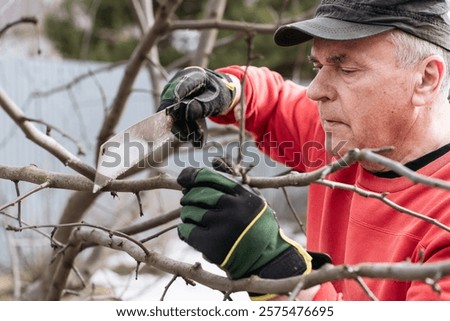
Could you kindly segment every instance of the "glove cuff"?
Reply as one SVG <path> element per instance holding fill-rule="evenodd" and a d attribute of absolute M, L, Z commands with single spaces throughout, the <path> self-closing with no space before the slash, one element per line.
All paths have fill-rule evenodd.
<path fill-rule="evenodd" d="M 240 87 L 240 82 L 236 83 L 232 77 L 230 75 L 206 68 L 205 67 L 206 72 L 207 72 L 214 76 L 217 80 L 219 82 L 227 89 L 229 90 L 230 95 L 229 104 L 216 113 L 211 114 L 211 116 L 213 116 L 221 114 L 226 114 L 236 104 L 236 100 L 238 96 L 237 94 L 238 84 Z"/>
<path fill-rule="evenodd" d="M 310 269 L 310 265 L 302 254 L 294 246 L 290 246 L 289 248 L 280 254 L 274 259 L 256 271 L 252 271 L 251 275 L 256 275 L 264 279 L 279 279 L 291 277 L 309 273 Z M 253 301 L 264 301 L 269 300 L 279 295 L 280 294 L 262 294 L 249 292 L 250 299 Z"/>
<path fill-rule="evenodd" d="M 279 279 L 286 278 L 303 274 L 307 269 L 307 264 L 304 257 L 299 253 L 297 249 L 291 246 L 271 261 L 256 271 L 254 271 L 250 274 L 257 275 L 261 278 L 268 279 Z"/>
<path fill-rule="evenodd" d="M 229 111 L 233 109 L 240 100 L 241 86 L 240 80 L 236 77 L 231 75 L 225 74 L 222 73 L 223 77 L 224 77 L 223 81 L 224 81 L 226 87 L 230 90 L 232 97 L 231 101 L 228 107 L 223 110 L 220 114 L 220 115 L 224 115 L 228 113 Z"/>

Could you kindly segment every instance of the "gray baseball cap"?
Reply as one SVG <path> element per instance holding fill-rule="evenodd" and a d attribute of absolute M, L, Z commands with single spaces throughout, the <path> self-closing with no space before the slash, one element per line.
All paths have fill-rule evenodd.
<path fill-rule="evenodd" d="M 314 18 L 281 26 L 277 30 L 274 35 L 275 43 L 281 46 L 290 46 L 302 43 L 316 37 L 333 40 L 349 40 L 363 38 L 381 33 L 396 28 L 437 45 L 450 51 L 450 19 L 448 15 L 449 7 L 445 0 L 329 0 L 322 0 L 317 10 Z"/>

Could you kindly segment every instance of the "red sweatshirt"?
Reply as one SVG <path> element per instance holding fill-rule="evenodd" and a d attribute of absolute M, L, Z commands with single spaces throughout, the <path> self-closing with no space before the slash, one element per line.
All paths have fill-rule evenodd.
<path fill-rule="evenodd" d="M 450 260 L 450 233 L 432 224 L 398 211 L 376 199 L 365 198 L 353 192 L 312 184 L 309 191 L 307 225 L 307 250 L 330 253 L 334 265 L 347 264 L 401 262 L 407 261 L 428 263 Z M 285 80 L 278 74 L 266 68 L 249 67 L 247 74 L 245 90 L 246 108 L 246 129 L 253 134 L 261 150 L 274 159 L 302 172 L 307 172 L 321 167 L 330 162 L 325 151 L 324 141 L 325 135 L 319 120 L 316 103 L 306 98 L 306 88 Z M 413 183 L 404 177 L 390 178 L 381 178 L 365 170 L 357 163 L 326 177 L 330 180 L 358 186 L 365 190 L 378 193 L 389 193 L 388 199 L 407 208 L 426 215 L 450 227 L 450 192 Z M 442 290 L 440 295 L 422 281 L 406 282 L 392 280 L 364 278 L 365 282 L 379 300 L 450 300 L 450 277 L 440 279 L 438 284 Z M 315 298 L 320 300 L 335 299 L 341 296 L 345 300 L 369 300 L 368 296 L 354 280 L 344 280 L 322 286 Z M 432 178 L 450 180 L 450 153 L 446 153 L 417 171 Z M 242 78 L 244 70 L 236 65 L 218 70 Z M 216 123 L 236 123 L 234 116 L 232 112 L 226 115 L 212 118 Z"/>

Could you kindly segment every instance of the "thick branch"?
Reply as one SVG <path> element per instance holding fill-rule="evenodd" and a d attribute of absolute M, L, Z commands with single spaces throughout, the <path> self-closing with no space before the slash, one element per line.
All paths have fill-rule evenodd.
<path fill-rule="evenodd" d="M 116 240 L 114 244 L 120 244 L 123 240 L 123 245 L 115 248 L 123 250 L 139 261 L 145 258 L 145 263 L 149 264 L 158 269 L 174 275 L 179 275 L 185 278 L 195 281 L 213 289 L 227 292 L 248 291 L 260 293 L 287 293 L 293 290 L 296 285 L 300 282 L 304 284 L 303 289 L 329 281 L 333 281 L 343 279 L 354 279 L 361 277 L 387 279 L 394 279 L 404 281 L 421 280 L 425 281 L 429 279 L 437 281 L 441 278 L 450 275 L 450 261 L 429 264 L 399 263 L 368 263 L 351 266 L 346 265 L 336 266 L 329 265 L 306 276 L 296 277 L 279 280 L 274 280 L 262 279 L 255 277 L 234 281 L 228 279 L 203 270 L 199 264 L 193 265 L 176 261 L 150 250 L 149 251 L 147 257 L 141 248 L 135 247 L 128 253 L 125 244 L 128 240 L 122 239 L 122 241 Z M 83 240 L 105 246 L 111 247 L 111 243 L 114 238 L 102 231 L 97 231 L 91 238 L 91 233 L 83 233 Z M 97 233 L 104 233 L 104 237 L 98 237 Z"/>
<path fill-rule="evenodd" d="M 48 181 L 48 187 L 51 188 L 92 192 L 93 185 L 92 181 L 80 175 L 73 175 L 53 172 L 40 169 L 34 166 L 18 167 L 4 166 L 0 165 L 0 179 L 6 179 L 14 181 L 24 181 L 36 184 L 42 184 Z M 105 191 L 128 192 L 135 192 L 160 188 L 180 190 L 181 188 L 173 177 L 165 174 L 158 175 L 160 176 L 144 179 L 138 179 L 116 180 L 112 181 L 110 185 L 103 190 Z"/>
<path fill-rule="evenodd" d="M 405 281 L 435 279 L 450 275 L 450 261 L 439 263 L 427 264 L 397 263 L 390 264 L 386 263 L 370 263 L 351 266 L 329 266 L 328 268 L 319 270 L 305 276 L 290 278 L 279 280 L 269 280 L 256 277 L 234 281 L 213 274 L 205 271 L 196 265 L 192 265 L 175 261 L 151 251 L 151 255 L 147 258 L 146 263 L 166 272 L 188 278 L 216 290 L 233 292 L 242 291 L 247 291 L 259 293 L 287 293 L 293 290 L 297 283 L 303 282 L 303 289 L 329 281 L 345 279 L 354 279 L 358 276 L 362 277 L 382 279 L 395 279 Z"/>
<path fill-rule="evenodd" d="M 306 289 L 325 282 L 346 279 L 358 279 L 362 277 L 381 279 L 392 279 L 406 281 L 420 280 L 434 285 L 442 278 L 450 275 L 450 261 L 426 264 L 405 262 L 399 263 L 365 263 L 351 266 L 347 265 L 334 266 L 328 265 L 308 275 L 277 280 L 263 279 L 253 276 L 249 278 L 234 281 L 224 277 L 203 270 L 198 262 L 193 265 L 168 258 L 154 251 L 149 250 L 137 241 L 122 233 L 99 227 L 93 227 L 87 224 L 74 231 L 66 247 L 59 251 L 62 259 L 52 281 L 52 286 L 47 299 L 58 300 L 63 292 L 69 272 L 73 269 L 73 263 L 76 257 L 82 250 L 85 244 L 94 244 L 123 251 L 128 254 L 138 262 L 143 262 L 165 272 L 198 282 L 210 288 L 229 293 L 241 291 L 247 291 L 259 293 L 288 293 L 296 289 Z"/>

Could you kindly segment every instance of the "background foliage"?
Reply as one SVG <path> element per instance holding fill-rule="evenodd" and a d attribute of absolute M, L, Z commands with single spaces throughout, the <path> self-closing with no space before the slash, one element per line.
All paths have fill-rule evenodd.
<path fill-rule="evenodd" d="M 60 51 L 64 57 L 74 59 L 86 59 L 112 62 L 128 59 L 138 42 L 140 37 L 129 1 L 65 0 L 58 16 L 48 16 L 45 25 L 46 34 Z M 287 48 L 281 48 L 275 45 L 272 34 L 257 34 L 254 39 L 254 58 L 251 64 L 259 66 L 267 66 L 274 70 L 278 71 L 286 77 L 292 77 L 293 66 L 299 66 L 300 73 L 297 77 L 303 79 L 311 79 L 313 74 L 310 67 L 305 58 L 309 52 L 309 44 Z M 224 16 L 225 20 L 253 23 L 275 23 L 283 18 L 281 11 L 288 12 L 292 17 L 313 8 L 319 2 L 315 0 L 282 1 L 278 0 L 249 0 L 245 1 L 229 1 Z M 224 39 L 235 36 L 237 40 L 215 49 L 210 57 L 210 69 L 234 64 L 247 64 L 247 46 L 245 34 L 238 35 L 236 31 L 220 30 L 218 39 Z M 187 0 L 182 2 L 176 13 L 178 19 L 199 20 L 203 18 L 204 7 L 208 1 Z M 174 47 L 169 36 L 158 43 L 162 66 L 166 66 L 186 54 Z M 90 21 L 93 27 L 91 31 L 83 25 L 82 20 Z M 154 1 L 155 9 L 158 1 Z"/>

